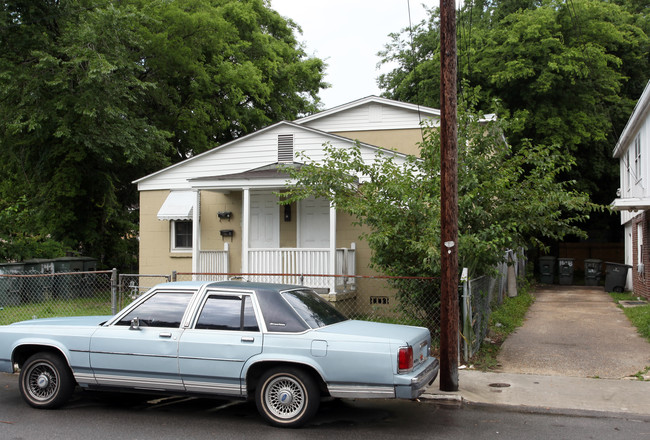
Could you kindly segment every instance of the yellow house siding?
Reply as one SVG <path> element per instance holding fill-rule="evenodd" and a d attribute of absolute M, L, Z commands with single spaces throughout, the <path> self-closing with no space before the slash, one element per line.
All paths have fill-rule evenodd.
<path fill-rule="evenodd" d="M 219 250 L 223 250 L 225 242 L 229 244 L 229 255 L 230 273 L 241 272 L 242 216 L 242 194 L 239 190 L 227 193 L 205 190 L 201 190 L 201 250 L 206 251 Z M 218 212 L 231 212 L 232 216 L 230 220 L 218 218 Z M 233 230 L 234 233 L 232 237 L 222 237 L 220 231 L 222 230 Z"/>
<path fill-rule="evenodd" d="M 290 203 L 291 216 L 290 221 L 286 221 L 284 216 L 285 208 L 284 204 L 279 206 L 280 212 L 280 247 L 285 248 L 297 248 L 297 207 L 296 203 Z"/>
<path fill-rule="evenodd" d="M 422 131 L 419 129 L 398 129 L 394 130 L 357 131 L 349 131 L 333 133 L 340 136 L 388 149 L 394 149 L 401 153 L 419 156 L 419 150 L 418 145 L 422 140 Z"/>
<path fill-rule="evenodd" d="M 170 246 L 171 237 L 170 222 L 158 220 L 157 214 L 169 193 L 168 189 L 158 191 L 140 191 L 140 239 L 139 260 L 140 274 L 161 274 L 168 275 L 175 270 L 179 272 L 191 272 L 191 253 L 187 252 L 179 253 L 171 253 Z"/>

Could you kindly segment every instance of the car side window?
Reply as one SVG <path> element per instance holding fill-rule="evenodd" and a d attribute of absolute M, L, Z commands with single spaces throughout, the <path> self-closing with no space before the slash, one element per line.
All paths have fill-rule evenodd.
<path fill-rule="evenodd" d="M 179 328 L 186 309 L 192 297 L 192 292 L 157 292 L 122 318 L 115 324 L 123 326 L 131 324 L 132 319 L 138 318 L 140 326 L 158 327 Z"/>
<path fill-rule="evenodd" d="M 259 327 L 255 315 L 251 297 L 247 296 L 210 295 L 205 302 L 195 326 L 196 329 L 224 330 L 235 331 L 259 331 Z"/>

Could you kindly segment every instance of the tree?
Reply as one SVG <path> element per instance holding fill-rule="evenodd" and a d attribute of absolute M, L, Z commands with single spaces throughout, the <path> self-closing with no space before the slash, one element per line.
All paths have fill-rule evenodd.
<path fill-rule="evenodd" d="M 574 189 L 575 181 L 557 181 L 558 174 L 568 172 L 573 164 L 557 146 L 526 143 L 516 150 L 504 141 L 503 132 L 508 126 L 506 119 L 487 123 L 471 110 L 471 106 L 460 112 L 458 178 L 459 206 L 459 262 L 462 267 L 469 267 L 471 275 L 491 274 L 497 263 L 503 261 L 505 250 L 526 246 L 539 246 L 543 239 L 561 239 L 569 234 L 585 235 L 576 225 L 600 208 L 589 201 L 588 195 Z M 338 210 L 348 213 L 366 230 L 363 236 L 372 250 L 371 263 L 374 268 L 389 276 L 440 276 L 440 141 L 438 129 L 426 127 L 419 158 L 409 157 L 401 164 L 388 150 L 378 153 L 375 162 L 364 162 L 358 145 L 351 150 L 326 147 L 326 159 L 321 165 L 306 158 L 306 165 L 298 169 L 288 169 L 297 184 L 289 189 L 287 203 L 313 195 L 328 198 Z M 426 312 L 428 322 L 436 322 L 437 307 L 432 307 L 430 285 L 425 291 L 412 282 L 398 280 L 394 282 L 403 306 Z M 365 176 L 363 184 L 358 184 L 358 176 Z"/>
<path fill-rule="evenodd" d="M 598 203 L 609 203 L 614 196 L 618 181 L 618 164 L 611 159 L 611 150 L 648 78 L 650 40 L 645 32 L 648 28 L 648 16 L 634 13 L 614 3 L 597 0 L 577 0 L 570 2 L 555 0 L 467 1 L 459 14 L 459 74 L 473 87 L 481 87 L 479 108 L 488 110 L 496 104 L 509 114 L 513 123 L 505 133 L 510 143 L 516 148 L 530 140 L 535 144 L 560 146 L 564 154 L 575 159 L 577 165 L 569 174 L 557 177 L 577 180 L 581 189 L 591 194 Z M 415 28 L 412 51 L 407 34 L 395 34 L 383 54 L 385 61 L 398 62 L 399 66 L 379 79 L 387 97 L 438 107 L 438 29 L 437 11 L 433 10 L 428 21 Z"/>
<path fill-rule="evenodd" d="M 324 64 L 320 59 L 307 57 L 294 36 L 299 27 L 269 8 L 269 2 L 260 0 L 235 1 L 229 0 L 182 0 L 152 3 L 144 0 L 141 7 L 157 19 L 144 30 L 147 43 L 144 54 L 145 71 L 142 78 L 157 84 L 148 104 L 155 110 L 152 115 L 158 126 L 162 126 L 174 133 L 171 140 L 175 150 L 175 162 L 281 120 L 291 120 L 298 116 L 314 112 L 319 101 L 317 92 L 327 85 L 323 82 Z"/>
<path fill-rule="evenodd" d="M 26 236 L 48 237 L 65 247 L 99 258 L 105 265 L 130 266 L 137 251 L 137 190 L 131 182 L 144 175 L 266 125 L 278 118 L 287 119 L 315 109 L 324 67 L 322 60 L 307 58 L 293 35 L 298 27 L 276 14 L 264 0 L 180 0 L 172 2 L 88 0 L 9 0 L 0 6 L 0 153 L 4 159 L 0 165 L 0 208 L 13 207 L 6 212 L 30 218 L 29 229 L 20 231 Z M 10 234 L 0 237 L 0 248 L 11 241 Z M 8 220 L 0 228 L 7 230 L 17 222 Z"/>

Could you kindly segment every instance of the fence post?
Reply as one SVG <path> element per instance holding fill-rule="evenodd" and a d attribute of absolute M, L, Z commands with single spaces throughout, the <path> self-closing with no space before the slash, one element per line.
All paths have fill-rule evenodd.
<path fill-rule="evenodd" d="M 469 358 L 469 345 L 472 341 L 469 341 L 470 335 L 471 315 L 470 310 L 470 298 L 469 287 L 468 268 L 463 268 L 461 278 L 463 289 L 463 293 L 462 295 L 463 301 L 463 353 L 465 362 L 467 362 Z"/>
<path fill-rule="evenodd" d="M 113 267 L 111 277 L 111 311 L 114 316 L 117 312 L 117 304 L 118 282 L 118 272 L 116 268 Z"/>

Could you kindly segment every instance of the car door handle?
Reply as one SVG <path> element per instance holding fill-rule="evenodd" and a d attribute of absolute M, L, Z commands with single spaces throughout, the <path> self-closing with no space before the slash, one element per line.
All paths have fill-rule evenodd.
<path fill-rule="evenodd" d="M 159 337 L 164 338 L 170 338 L 172 337 L 172 333 L 170 332 L 164 332 L 159 334 Z"/>
<path fill-rule="evenodd" d="M 255 338 L 253 337 L 242 337 L 241 340 L 241 342 L 244 342 L 251 343 L 255 341 Z"/>

